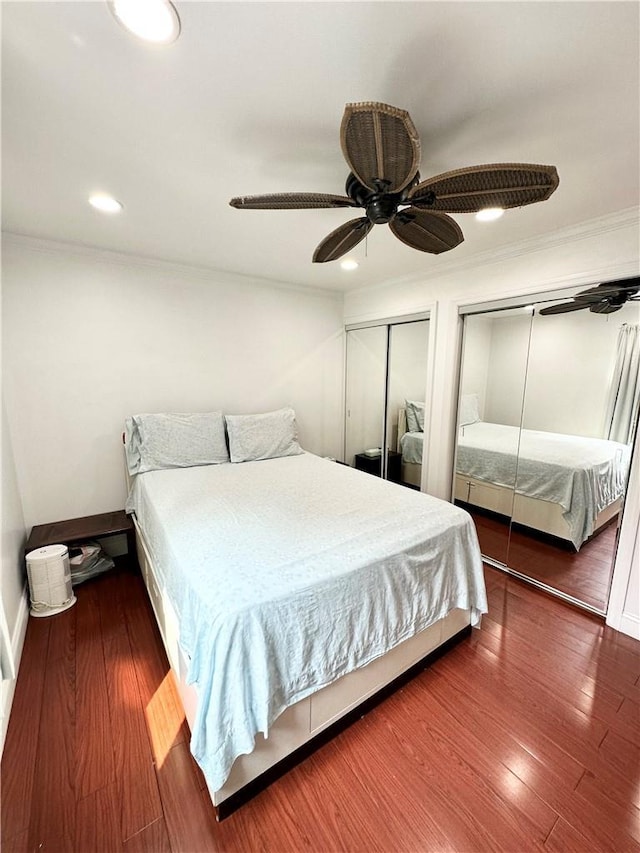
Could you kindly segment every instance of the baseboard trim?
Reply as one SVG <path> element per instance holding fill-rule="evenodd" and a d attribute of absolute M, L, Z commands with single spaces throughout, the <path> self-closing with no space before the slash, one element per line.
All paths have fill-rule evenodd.
<path fill-rule="evenodd" d="M 27 589 L 25 585 L 22 596 L 11 641 L 11 651 L 14 669 L 14 678 L 3 681 L 1 686 L 0 707 L 0 758 L 2 756 L 15 689 L 25 640 L 29 614 L 29 602 Z"/>
<path fill-rule="evenodd" d="M 618 629 L 621 632 L 639 641 L 640 641 L 640 617 L 636 616 L 637 615 L 623 613 L 620 619 L 620 623 Z"/>

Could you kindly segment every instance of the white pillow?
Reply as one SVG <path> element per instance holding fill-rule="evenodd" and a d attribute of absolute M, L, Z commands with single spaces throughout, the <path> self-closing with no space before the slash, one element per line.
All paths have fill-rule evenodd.
<path fill-rule="evenodd" d="M 425 403 L 407 400 L 405 400 L 405 407 L 407 427 L 409 432 L 424 432 Z"/>
<path fill-rule="evenodd" d="M 480 421 L 478 402 L 478 394 L 470 394 L 468 395 L 463 395 L 461 399 L 460 410 L 460 416 L 459 425 L 464 426 L 476 423 Z"/>
<path fill-rule="evenodd" d="M 172 413 L 140 414 L 127 419 L 125 425 L 125 447 L 129 473 L 134 474 L 167 468 L 196 466 L 229 462 L 229 458 L 224 429 L 224 419 L 221 412 L 205 413 Z"/>
<path fill-rule="evenodd" d="M 299 445 L 294 410 L 288 407 L 268 413 L 248 415 L 225 415 L 228 435 L 230 456 L 232 462 L 254 461 L 300 454 L 303 452 Z"/>

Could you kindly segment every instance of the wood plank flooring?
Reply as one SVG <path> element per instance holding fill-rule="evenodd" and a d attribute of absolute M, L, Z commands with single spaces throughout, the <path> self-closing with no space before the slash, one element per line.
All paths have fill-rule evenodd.
<path fill-rule="evenodd" d="M 572 596 L 604 612 L 608 601 L 617 531 L 617 524 L 613 522 L 584 544 L 578 553 L 531 535 L 521 528 L 513 528 L 509 534 L 508 525 L 499 519 L 473 511 L 467 504 L 466 509 L 471 512 L 477 530 L 482 553 L 505 563 L 524 574 Z"/>
<path fill-rule="evenodd" d="M 486 569 L 490 608 L 481 629 L 222 823 L 217 823 L 200 773 L 188 751 L 188 731 L 140 577 L 119 569 L 80 586 L 77 606 L 54 617 L 30 620 L 2 764 L 2 850 L 6 853 L 36 851 L 152 853 L 220 851 L 640 851 L 640 644 L 602 623 L 495 570 Z"/>

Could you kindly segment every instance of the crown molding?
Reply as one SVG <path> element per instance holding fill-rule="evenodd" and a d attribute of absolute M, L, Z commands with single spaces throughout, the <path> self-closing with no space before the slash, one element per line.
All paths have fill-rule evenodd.
<path fill-rule="evenodd" d="M 413 274 L 388 280 L 375 284 L 347 291 L 348 296 L 357 295 L 399 287 L 427 283 L 457 273 L 475 269 L 479 267 L 501 263 L 519 257 L 537 253 L 573 242 L 589 239 L 608 233 L 632 227 L 640 228 L 640 208 L 631 207 L 544 234 L 511 244 L 499 249 L 480 252 L 462 260 L 444 259 L 433 267 L 432 271 Z"/>
<path fill-rule="evenodd" d="M 247 276 L 224 270 L 175 262 L 68 242 L 40 238 L 9 231 L 2 231 L 3 244 L 12 245 L 32 252 L 71 256 L 126 267 L 153 270 L 162 275 L 177 275 L 203 281 L 214 281 L 241 286 L 267 286 L 280 290 L 331 299 L 343 304 L 346 297 L 370 293 L 431 282 L 450 275 L 545 251 L 549 249 L 631 227 L 640 228 L 640 209 L 632 207 L 508 245 L 500 249 L 478 253 L 462 260 L 443 258 L 429 271 L 395 278 L 345 291 L 278 281 L 267 277 Z"/>
<path fill-rule="evenodd" d="M 229 284 L 242 287 L 268 286 L 273 289 L 294 292 L 298 294 L 332 299 L 341 304 L 344 302 L 344 292 L 335 290 L 279 281 L 265 277 L 248 276 L 224 270 L 194 265 L 184 264 L 143 256 L 94 247 L 76 243 L 39 238 L 10 231 L 2 231 L 2 245 L 15 247 L 40 254 L 71 257 L 124 267 L 155 271 L 159 275 L 179 276 L 196 280 Z"/>

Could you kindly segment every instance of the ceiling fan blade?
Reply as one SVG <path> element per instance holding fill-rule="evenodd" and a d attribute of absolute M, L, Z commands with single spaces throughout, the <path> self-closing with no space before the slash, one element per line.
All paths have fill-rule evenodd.
<path fill-rule="evenodd" d="M 352 172 L 364 186 L 374 191 L 397 193 L 407 185 L 416 174 L 420 159 L 420 143 L 417 131 L 407 111 L 383 103 L 371 102 L 346 104 L 342 121 L 340 135 L 342 151 Z"/>
<path fill-rule="evenodd" d="M 559 180 L 555 167 L 531 164 L 489 164 L 450 171 L 421 182 L 410 190 L 407 200 L 414 204 L 424 203 L 430 210 L 454 213 L 472 213 L 490 207 L 512 208 L 547 200 L 558 186 Z"/>
<path fill-rule="evenodd" d="M 576 294 L 573 298 L 577 301 L 584 304 L 596 303 L 608 299 L 620 300 L 624 301 L 633 294 L 633 291 L 627 291 L 616 288 L 609 289 L 609 288 L 604 289 L 593 288 L 592 290 L 583 292 Z"/>
<path fill-rule="evenodd" d="M 373 226 L 367 217 L 363 217 L 348 221 L 333 231 L 317 246 L 313 256 L 313 263 L 322 263 L 335 260 L 347 252 L 365 238 Z"/>
<path fill-rule="evenodd" d="M 596 302 L 602 299 L 612 297 L 619 297 L 630 298 L 636 294 L 640 289 L 640 284 L 625 286 L 614 286 L 615 283 L 612 283 L 592 288 L 581 292 L 575 295 L 575 300 Z"/>
<path fill-rule="evenodd" d="M 640 277 L 629 277 L 629 278 L 604 282 L 599 285 L 600 288 L 608 288 L 621 290 L 632 289 L 636 291 L 640 289 Z"/>
<path fill-rule="evenodd" d="M 565 313 L 573 311 L 585 309 L 589 307 L 588 303 L 566 302 L 542 308 L 538 313 L 541 315 L 549 315 Z"/>
<path fill-rule="evenodd" d="M 332 208 L 357 207 L 356 202 L 346 196 L 317 193 L 277 193 L 271 194 L 233 197 L 229 202 L 230 206 L 240 209 L 293 209 Z"/>
<path fill-rule="evenodd" d="M 417 250 L 434 254 L 438 254 L 453 249 L 465 239 L 457 223 L 450 217 L 441 213 L 434 213 L 410 207 L 398 213 L 389 223 L 390 228 L 397 238 L 407 245 Z"/>

